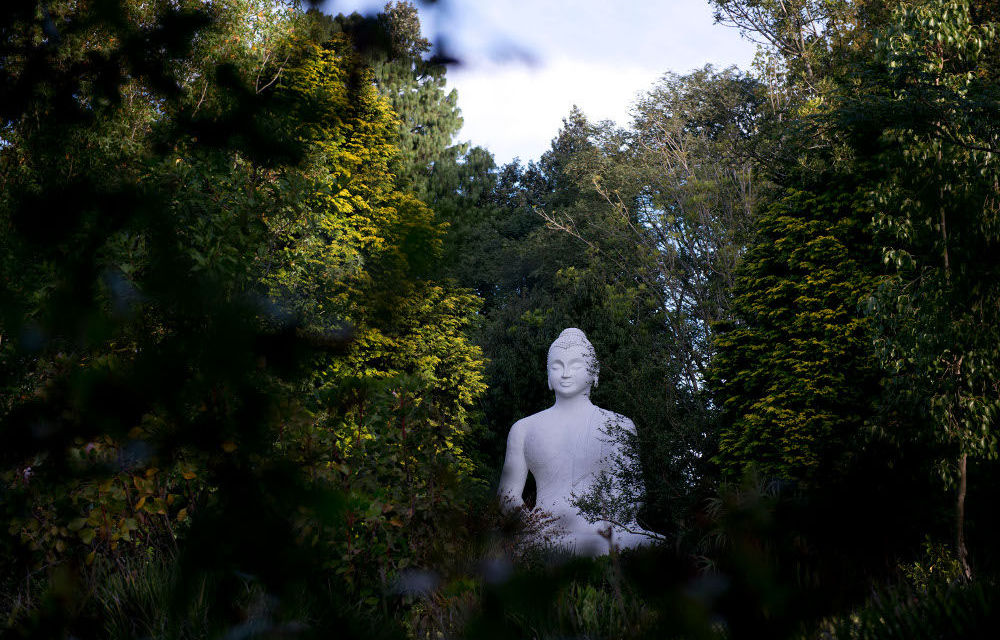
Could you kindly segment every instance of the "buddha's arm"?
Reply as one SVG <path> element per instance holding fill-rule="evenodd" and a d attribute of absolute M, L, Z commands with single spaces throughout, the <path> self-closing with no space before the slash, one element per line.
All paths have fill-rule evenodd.
<path fill-rule="evenodd" d="M 519 421 L 512 426 L 508 437 L 506 452 L 498 493 L 502 507 L 505 511 L 525 506 L 521 496 L 527 478 L 528 470 L 524 452 L 524 444 L 526 427 L 524 421 Z"/>

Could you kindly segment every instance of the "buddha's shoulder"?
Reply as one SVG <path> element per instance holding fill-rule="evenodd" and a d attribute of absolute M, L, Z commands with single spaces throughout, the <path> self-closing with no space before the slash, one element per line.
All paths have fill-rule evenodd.
<path fill-rule="evenodd" d="M 540 413 L 531 415 L 518 420 L 511 427 L 508 436 L 508 446 L 520 447 L 525 441 L 530 433 L 537 431 L 538 426 L 543 420 L 539 417 Z"/>
<path fill-rule="evenodd" d="M 552 407 L 520 419 L 513 424 L 510 431 L 528 431 L 545 423 L 551 417 Z"/>

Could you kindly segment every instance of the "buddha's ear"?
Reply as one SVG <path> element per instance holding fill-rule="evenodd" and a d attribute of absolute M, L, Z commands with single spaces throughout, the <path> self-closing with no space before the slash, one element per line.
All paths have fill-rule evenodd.
<path fill-rule="evenodd" d="M 593 388 L 597 388 L 598 386 L 599 378 L 595 374 L 592 385 Z"/>
<path fill-rule="evenodd" d="M 553 389 L 552 385 L 550 380 L 547 380 L 547 384 L 548 390 L 552 391 Z"/>

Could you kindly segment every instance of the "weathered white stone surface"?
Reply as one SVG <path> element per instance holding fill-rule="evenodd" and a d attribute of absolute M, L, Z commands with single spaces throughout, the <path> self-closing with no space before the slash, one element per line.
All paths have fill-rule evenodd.
<path fill-rule="evenodd" d="M 590 402 L 590 391 L 598 382 L 599 367 L 593 347 L 581 329 L 567 328 L 552 344 L 548 353 L 548 384 L 555 396 L 554 406 L 515 422 L 510 431 L 499 491 L 502 504 L 507 510 L 525 506 L 521 496 L 529 472 L 534 476 L 537 488 L 536 510 L 551 516 L 553 521 L 549 531 L 556 543 L 582 555 L 600 555 L 608 553 L 612 545 L 618 548 L 629 548 L 647 543 L 651 540 L 635 523 L 624 523 L 627 528 L 604 521 L 588 522 L 572 503 L 574 497 L 586 494 L 603 471 L 610 473 L 620 446 L 613 433 L 621 429 L 634 432 L 634 426 L 629 419 L 596 406 Z"/>

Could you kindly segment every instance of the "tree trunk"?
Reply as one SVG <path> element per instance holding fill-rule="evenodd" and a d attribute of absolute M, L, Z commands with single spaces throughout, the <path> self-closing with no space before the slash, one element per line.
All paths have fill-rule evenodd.
<path fill-rule="evenodd" d="M 971 568 L 968 561 L 968 552 L 966 544 L 964 527 L 965 509 L 965 502 L 967 487 L 967 454 L 962 452 L 959 462 L 959 483 L 957 492 L 956 511 L 956 550 L 963 576 L 966 581 L 971 581 L 972 577 Z"/>

